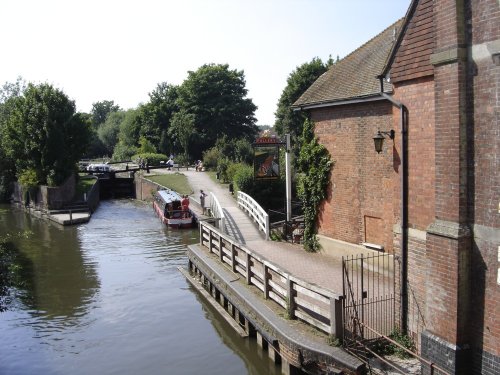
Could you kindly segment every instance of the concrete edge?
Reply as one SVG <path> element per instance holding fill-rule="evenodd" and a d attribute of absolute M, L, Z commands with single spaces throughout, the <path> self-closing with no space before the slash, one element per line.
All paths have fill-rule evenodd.
<path fill-rule="evenodd" d="M 190 275 L 188 271 L 181 267 L 178 267 L 178 269 L 185 277 L 190 283 L 225 320 L 241 337 L 247 337 L 249 336 L 220 305 L 214 301 L 210 294 L 202 287 L 197 283 L 195 281 Z"/>
<path fill-rule="evenodd" d="M 365 364 L 342 349 L 313 341 L 303 335 L 280 318 L 245 286 L 234 280 L 239 280 L 239 276 L 232 273 L 213 259 L 196 245 L 190 245 L 187 253 L 189 260 L 209 279 L 212 284 L 217 285 L 220 291 L 254 326 L 264 336 L 274 337 L 280 341 L 286 342 L 289 347 L 297 349 L 302 355 L 304 363 L 312 360 L 326 363 L 332 366 L 345 368 L 355 373 L 363 373 Z"/>

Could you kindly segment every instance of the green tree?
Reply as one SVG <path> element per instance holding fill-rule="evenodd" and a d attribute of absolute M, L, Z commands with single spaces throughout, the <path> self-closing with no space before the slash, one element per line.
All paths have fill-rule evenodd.
<path fill-rule="evenodd" d="M 75 112 L 75 104 L 61 91 L 48 84 L 33 85 L 29 84 L 23 96 L 15 98 L 12 109 L 4 122 L 2 146 L 7 157 L 14 160 L 16 173 L 20 173 L 28 169 L 34 169 L 37 174 L 38 181 L 43 184 L 47 183 L 52 186 L 59 185 L 75 170 L 76 164 L 87 148 L 90 137 L 90 132 L 83 115 Z"/>
<path fill-rule="evenodd" d="M 15 180 L 15 164 L 13 159 L 7 156 L 3 144 L 5 124 L 11 113 L 14 108 L 16 98 L 23 95 L 26 88 L 26 82 L 19 76 L 15 82 L 5 82 L 0 89 L 0 201 L 6 201 L 9 199 L 10 191 L 10 183 Z"/>
<path fill-rule="evenodd" d="M 115 104 L 113 100 L 105 100 L 93 103 L 91 112 L 92 120 L 92 125 L 94 129 L 98 129 L 100 125 L 104 123 L 110 113 L 119 111 L 120 107 Z"/>
<path fill-rule="evenodd" d="M 5 82 L 0 89 L 0 105 L 6 103 L 10 98 L 22 96 L 27 87 L 27 83 L 23 78 L 19 76 L 15 82 Z"/>
<path fill-rule="evenodd" d="M 164 82 L 158 84 L 156 88 L 149 94 L 149 102 L 139 107 L 139 121 L 141 125 L 140 130 L 140 135 L 146 138 L 159 150 L 164 153 L 168 152 L 171 146 L 171 141 L 168 137 L 168 130 L 170 122 L 174 113 L 178 111 L 177 99 L 178 95 L 177 93 L 178 87 Z"/>
<path fill-rule="evenodd" d="M 123 111 L 116 111 L 110 113 L 103 124 L 99 127 L 97 131 L 98 137 L 104 146 L 108 155 L 112 155 L 114 148 L 118 142 L 118 135 L 120 130 L 120 126 L 124 119 L 127 114 Z"/>
<path fill-rule="evenodd" d="M 129 160 L 133 155 L 137 153 L 139 143 L 140 123 L 138 110 L 130 109 L 125 112 L 125 116 L 120 124 L 120 129 L 118 135 L 118 142 L 113 151 L 113 159 L 118 161 Z"/>
<path fill-rule="evenodd" d="M 172 120 L 170 126 L 169 132 L 174 139 L 176 139 L 179 144 L 182 148 L 184 157 L 184 162 L 188 162 L 189 156 L 189 144 L 190 140 L 194 133 L 195 127 L 195 115 L 188 113 L 183 109 L 173 115 Z"/>
<path fill-rule="evenodd" d="M 154 153 L 157 151 L 156 150 L 153 144 L 146 138 L 142 136 L 139 139 L 139 147 L 138 152 L 142 154 L 143 153 Z"/>
<path fill-rule="evenodd" d="M 198 137 L 193 141 L 192 146 L 193 155 L 197 158 L 201 157 L 202 152 L 213 146 L 218 138 L 225 134 L 230 138 L 254 138 L 258 130 L 254 113 L 257 107 L 253 104 L 252 100 L 246 97 L 247 93 L 246 84 L 243 71 L 230 70 L 228 65 L 221 65 L 209 64 L 201 66 L 196 72 L 190 71 L 187 78 L 178 89 L 178 103 L 180 108 L 195 115 L 195 127 Z"/>
<path fill-rule="evenodd" d="M 92 118 L 91 114 L 87 113 L 82 113 L 80 114 L 87 125 L 90 131 L 90 139 L 89 144 L 83 156 L 85 158 L 94 158 L 101 157 L 109 153 L 108 152 L 105 146 L 100 139 L 98 135 L 98 131 L 91 126 Z"/>
<path fill-rule="evenodd" d="M 289 76 L 287 80 L 287 84 L 282 93 L 277 105 L 275 127 L 276 132 L 280 135 L 291 134 L 292 143 L 294 146 L 296 156 L 300 147 L 300 140 L 299 138 L 302 134 L 302 125 L 305 119 L 305 115 L 303 112 L 293 111 L 291 107 L 294 102 L 307 90 L 312 83 L 328 69 L 328 64 L 332 63 L 331 58 L 326 66 L 319 57 L 314 57 L 311 61 L 298 66 Z"/>

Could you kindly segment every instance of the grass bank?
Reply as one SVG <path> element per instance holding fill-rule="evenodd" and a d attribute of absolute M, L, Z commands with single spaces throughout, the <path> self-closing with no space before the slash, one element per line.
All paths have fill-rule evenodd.
<path fill-rule="evenodd" d="M 189 184 L 187 178 L 184 174 L 180 173 L 175 173 L 171 174 L 167 174 L 147 176 L 148 179 L 165 187 L 175 191 L 182 195 L 187 194 L 192 194 L 193 190 Z"/>

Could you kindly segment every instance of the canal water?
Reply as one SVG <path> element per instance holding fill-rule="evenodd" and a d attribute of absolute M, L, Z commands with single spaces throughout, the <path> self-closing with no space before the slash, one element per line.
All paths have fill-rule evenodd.
<path fill-rule="evenodd" d="M 70 227 L 62 227 L 30 216 L 9 206 L 0 206 L 0 236 L 26 231 L 32 232 L 29 237 L 14 240 L 14 248 L 22 266 L 19 272 L 21 280 L 7 311 L 0 313 L 0 375 L 24 374 L 173 374 L 280 374 L 280 368 L 272 363 L 257 347 L 255 340 L 241 338 L 232 329 L 188 283 L 176 267 L 187 265 L 186 246 L 198 242 L 198 230 L 169 230 L 160 224 L 149 205 L 133 200 L 103 201 L 88 224 Z"/>

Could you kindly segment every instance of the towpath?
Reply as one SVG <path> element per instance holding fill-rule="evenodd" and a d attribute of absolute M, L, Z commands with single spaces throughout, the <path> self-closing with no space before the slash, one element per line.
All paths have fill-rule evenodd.
<path fill-rule="evenodd" d="M 338 294 L 342 294 L 342 266 L 341 255 L 335 257 L 320 253 L 309 253 L 305 251 L 302 245 L 283 242 L 266 241 L 262 232 L 258 230 L 257 226 L 247 214 L 238 207 L 235 197 L 229 192 L 227 188 L 211 179 L 208 173 L 191 170 L 180 170 L 187 177 L 193 191 L 190 199 L 199 202 L 200 188 L 208 195 L 205 206 L 210 207 L 210 193 L 213 193 L 221 205 L 226 216 L 226 232 L 251 250 L 263 256 L 283 269 L 296 276 L 306 281 L 329 289 Z M 158 170 L 151 173 L 176 173 L 172 171 Z"/>

